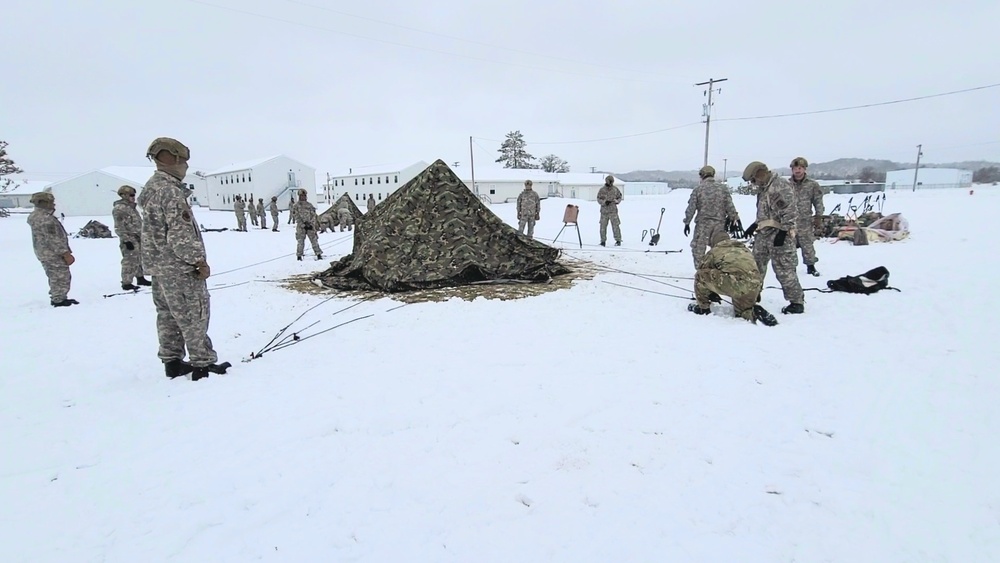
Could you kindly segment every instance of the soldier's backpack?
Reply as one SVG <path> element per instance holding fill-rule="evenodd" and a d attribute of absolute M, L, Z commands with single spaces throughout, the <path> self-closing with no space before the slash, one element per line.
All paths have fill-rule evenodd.
<path fill-rule="evenodd" d="M 880 266 L 864 273 L 858 276 L 845 276 L 835 280 L 831 280 L 826 283 L 830 292 L 843 292 L 861 294 L 872 294 L 884 289 L 901 290 L 889 286 L 889 272 L 887 268 Z"/>

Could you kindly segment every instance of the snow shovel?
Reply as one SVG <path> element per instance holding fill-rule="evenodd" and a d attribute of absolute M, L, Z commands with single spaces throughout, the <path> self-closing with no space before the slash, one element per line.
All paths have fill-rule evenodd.
<path fill-rule="evenodd" d="M 661 214 L 658 223 L 656 231 L 655 229 L 655 234 L 652 234 L 651 239 L 649 245 L 653 246 L 657 245 L 660 238 L 660 228 L 662 224 L 662 219 L 665 212 L 665 208 L 661 208 Z M 651 234 L 653 231 L 651 228 Z"/>
<path fill-rule="evenodd" d="M 642 233 L 640 241 L 643 242 L 645 238 L 649 231 L 647 230 L 643 230 Z"/>

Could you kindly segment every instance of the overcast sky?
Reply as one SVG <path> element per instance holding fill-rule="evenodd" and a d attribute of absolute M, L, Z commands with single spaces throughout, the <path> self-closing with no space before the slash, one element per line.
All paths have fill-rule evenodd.
<path fill-rule="evenodd" d="M 828 2 L 595 0 L 589 2 L 518 0 L 490 3 L 469 1 L 179 0 L 171 2 L 31 0 L 4 5 L 4 68 L 0 84 L 0 139 L 10 142 L 9 153 L 30 175 L 78 173 L 110 165 L 144 165 L 144 151 L 155 136 L 174 136 L 192 148 L 194 168 L 208 169 L 281 152 L 315 167 L 319 174 L 391 162 L 440 159 L 469 166 L 469 136 L 473 136 L 476 166 L 491 166 L 505 133 L 519 128 L 536 158 L 553 152 L 569 161 L 572 171 L 698 168 L 704 151 L 703 88 L 693 83 L 725 77 L 713 109 L 710 162 L 731 172 L 756 159 L 781 167 L 800 154 L 817 163 L 840 157 L 884 158 L 911 163 L 921 142 L 927 162 L 1000 158 L 1000 88 L 852 111 L 762 120 L 724 121 L 729 118 L 811 111 L 888 101 L 1000 83 L 996 34 L 1000 5 L 996 0 L 920 3 L 897 0 Z M 689 125 L 669 131 L 596 142 L 583 142 Z"/>

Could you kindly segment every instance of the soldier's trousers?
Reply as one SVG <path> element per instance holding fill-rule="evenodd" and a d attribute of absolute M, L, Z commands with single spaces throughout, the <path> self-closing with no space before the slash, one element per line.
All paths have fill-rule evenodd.
<path fill-rule="evenodd" d="M 267 225 L 266 214 L 261 213 L 263 214 L 260 214 L 260 225 L 261 229 L 267 229 Z"/>
<path fill-rule="evenodd" d="M 607 231 L 608 223 L 611 223 L 613 233 L 615 241 L 620 243 L 622 239 L 620 227 L 620 221 L 617 209 L 612 212 L 601 211 L 600 220 L 600 234 L 601 242 L 606 242 L 607 238 Z"/>
<path fill-rule="evenodd" d="M 273 227 L 272 230 L 274 231 L 278 231 L 278 223 L 279 225 L 278 217 L 278 213 L 271 213 Z"/>
<path fill-rule="evenodd" d="M 525 227 L 527 227 L 527 234 L 528 238 L 533 238 L 534 227 L 536 222 L 532 216 L 531 218 L 519 219 L 519 230 L 521 234 L 525 234 Z"/>
<path fill-rule="evenodd" d="M 257 216 L 254 212 L 250 214 L 251 225 L 256 226 L 258 225 L 258 221 Z"/>
<path fill-rule="evenodd" d="M 774 246 L 774 240 L 778 230 L 767 226 L 763 232 L 758 231 L 755 237 L 752 251 L 762 280 L 766 278 L 768 263 L 771 262 L 774 273 L 782 288 L 785 299 L 791 303 L 804 304 L 805 300 L 803 291 L 796 273 L 798 258 L 793 239 L 787 237 L 782 246 Z"/>
<path fill-rule="evenodd" d="M 729 296 L 734 304 L 734 315 L 752 321 L 752 309 L 762 288 L 761 277 L 756 275 L 741 275 L 725 273 L 719 270 L 708 268 L 697 270 L 695 276 L 695 297 L 700 308 L 708 308 L 710 304 L 709 295 L 713 292 L 721 296 Z"/>
<path fill-rule="evenodd" d="M 41 264 L 47 277 L 49 285 L 49 293 L 51 302 L 56 303 L 63 301 L 67 298 L 71 284 L 71 277 L 70 268 L 61 257 L 51 261 L 42 261 Z"/>
<path fill-rule="evenodd" d="M 238 230 L 242 231 L 246 231 L 247 230 L 246 225 L 246 219 L 245 215 L 241 214 L 237 215 Z"/>
<path fill-rule="evenodd" d="M 720 231 L 724 231 L 724 224 L 716 221 L 707 221 L 703 222 L 696 222 L 691 243 L 691 251 L 695 269 L 697 270 L 700 263 L 713 236 Z"/>
<path fill-rule="evenodd" d="M 806 265 L 814 265 L 818 260 L 814 246 L 815 236 L 812 223 L 807 224 L 796 227 L 797 237 L 797 243 L 801 249 L 803 261 Z"/>
<path fill-rule="evenodd" d="M 185 348 L 192 366 L 203 367 L 217 362 L 218 356 L 207 333 L 210 316 L 210 299 L 206 281 L 192 273 L 172 276 L 152 276 L 152 296 L 157 315 L 156 323 L 159 345 L 158 357 L 165 362 L 172 360 L 182 360 L 185 356 Z"/>
<path fill-rule="evenodd" d="M 318 256 L 321 254 L 321 249 L 318 242 L 318 235 L 316 229 L 311 229 L 307 231 L 300 227 L 296 229 L 296 242 L 297 240 L 296 255 L 299 257 L 303 256 L 305 242 L 305 238 L 308 237 L 315 255 Z"/>
<path fill-rule="evenodd" d="M 141 262 L 141 249 L 140 242 L 133 242 L 133 249 L 128 251 L 124 241 L 120 241 L 120 250 L 122 255 L 121 264 L 121 284 L 131 284 L 135 279 L 143 277 L 143 272 Z"/>

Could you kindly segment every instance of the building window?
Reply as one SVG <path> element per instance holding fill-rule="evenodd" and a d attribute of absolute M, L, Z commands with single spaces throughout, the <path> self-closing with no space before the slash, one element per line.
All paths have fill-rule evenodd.
<path fill-rule="evenodd" d="M 395 176 L 394 177 L 394 183 L 398 183 L 398 175 L 397 175 Z"/>
<path fill-rule="evenodd" d="M 363 185 L 367 185 L 365 183 L 366 179 L 362 178 L 361 184 Z"/>
<path fill-rule="evenodd" d="M 389 176 L 387 176 L 385 177 L 386 181 L 386 184 L 390 183 L 389 182 Z"/>
<path fill-rule="evenodd" d="M 382 194 L 381 192 L 377 195 L 379 195 L 379 199 L 381 202 L 382 198 Z"/>
<path fill-rule="evenodd" d="M 381 184 L 381 177 L 378 177 L 377 179 L 377 183 L 380 184 Z"/>
<path fill-rule="evenodd" d="M 491 195 L 495 195 L 496 191 L 495 189 L 490 189 L 490 193 Z"/>
<path fill-rule="evenodd" d="M 358 179 L 356 178 L 355 178 L 355 184 L 357 187 L 358 183 Z"/>
<path fill-rule="evenodd" d="M 247 177 L 248 181 L 251 181 L 252 183 L 252 172 L 248 172 Z"/>

